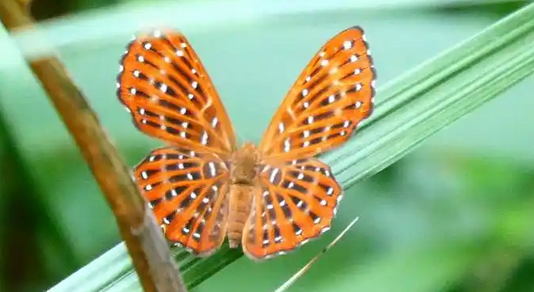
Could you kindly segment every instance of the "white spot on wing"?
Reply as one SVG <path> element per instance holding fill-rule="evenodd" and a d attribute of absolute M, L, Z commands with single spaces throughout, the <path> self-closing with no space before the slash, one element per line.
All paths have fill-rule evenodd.
<path fill-rule="evenodd" d="M 167 90 L 167 85 L 163 83 L 161 83 L 160 88 L 160 89 L 162 92 L 166 92 Z"/>
<path fill-rule="evenodd" d="M 201 144 L 203 145 L 207 145 L 208 141 L 208 135 L 206 131 L 204 131 L 202 136 L 201 139 Z"/>
<path fill-rule="evenodd" d="M 215 176 L 216 175 L 216 171 L 215 166 L 213 162 L 209 162 L 210 174 L 211 176 Z"/>
<path fill-rule="evenodd" d="M 288 152 L 290 150 L 291 146 L 290 142 L 290 138 L 287 138 L 284 143 L 284 152 Z"/>
<path fill-rule="evenodd" d="M 277 169 L 275 169 L 271 172 L 270 181 L 272 183 L 274 183 L 274 180 L 276 175 L 279 171 L 279 169 L 275 168 Z"/>
<path fill-rule="evenodd" d="M 335 95 L 330 95 L 328 98 L 328 102 L 331 103 L 333 103 L 335 100 Z"/>

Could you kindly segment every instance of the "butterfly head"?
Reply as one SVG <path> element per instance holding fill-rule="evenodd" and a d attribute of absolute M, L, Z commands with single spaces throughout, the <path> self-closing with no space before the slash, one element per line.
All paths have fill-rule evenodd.
<path fill-rule="evenodd" d="M 253 143 L 244 143 L 242 147 L 238 150 L 233 153 L 230 160 L 231 166 L 231 179 L 232 183 L 239 184 L 253 184 L 254 181 L 257 175 L 257 163 L 259 159 L 258 151 Z"/>

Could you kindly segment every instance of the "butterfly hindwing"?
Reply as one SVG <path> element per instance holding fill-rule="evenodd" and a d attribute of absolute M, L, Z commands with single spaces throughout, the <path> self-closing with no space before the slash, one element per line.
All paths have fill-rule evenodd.
<path fill-rule="evenodd" d="M 360 122 L 371 114 L 374 92 L 374 84 L 376 76 L 371 56 L 362 30 L 358 27 L 352 27 L 340 33 L 327 42 L 311 60 L 288 93 L 271 122 L 259 147 L 260 151 L 266 156 L 297 157 L 310 157 L 329 150 L 345 142 L 354 131 Z"/>
<path fill-rule="evenodd" d="M 264 259 L 291 251 L 309 240 L 318 236 L 329 229 L 341 196 L 342 190 L 332 174 L 329 166 L 312 157 L 306 159 L 271 162 L 267 161 L 261 168 L 258 191 L 254 195 L 254 203 L 250 217 L 244 228 L 243 235 L 243 249 L 248 256 L 254 259 Z"/>
<path fill-rule="evenodd" d="M 183 246 L 198 255 L 203 256 L 209 255 L 221 245 L 226 234 L 228 207 L 227 193 L 228 187 L 227 182 L 229 173 L 225 163 L 217 155 L 197 153 L 193 150 L 170 147 L 153 150 L 135 169 L 134 176 L 144 195 L 155 215 L 157 221 L 162 227 L 168 240 Z"/>
<path fill-rule="evenodd" d="M 226 156 L 235 149 L 236 141 L 231 122 L 211 80 L 195 52 L 187 40 L 181 33 L 169 31 L 157 31 L 151 34 L 140 35 L 130 43 L 121 63 L 121 72 L 118 77 L 118 94 L 121 101 L 129 110 L 137 127 L 143 132 L 151 136 L 156 137 L 177 145 Z"/>

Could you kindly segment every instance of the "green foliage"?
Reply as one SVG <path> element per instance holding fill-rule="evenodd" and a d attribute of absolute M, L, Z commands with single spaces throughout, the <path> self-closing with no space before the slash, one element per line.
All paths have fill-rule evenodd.
<path fill-rule="evenodd" d="M 425 10 L 376 10 L 372 12 L 330 9 L 328 14 L 317 12 L 270 18 L 260 22 L 243 14 L 244 24 L 206 32 L 202 27 L 183 27 L 208 69 L 241 136 L 256 142 L 289 86 L 316 49 L 330 36 L 349 25 L 360 24 L 365 28 L 377 66 L 379 81 L 378 107 L 372 117 L 347 145 L 323 157 L 334 169 L 336 176 L 347 189 L 332 230 L 321 238 L 286 256 L 260 264 L 253 262 L 224 246 L 219 253 L 205 260 L 196 259 L 176 248 L 173 252 L 184 273 L 185 280 L 194 291 L 237 290 L 271 291 L 286 280 L 334 237 L 355 216 L 361 217 L 355 228 L 292 287 L 290 291 L 389 291 L 394 287 L 396 291 L 530 291 L 534 288 L 529 277 L 533 271 L 532 178 L 534 174 L 531 142 L 533 117 L 530 113 L 532 81 L 519 82 L 534 71 L 534 9 L 532 5 L 490 27 L 495 11 L 500 15 L 516 7 L 512 4 L 490 9 L 477 5 L 436 12 Z M 46 283 L 64 280 L 50 291 L 135 291 L 140 289 L 122 244 L 111 247 L 119 242 L 114 220 L 80 155 L 14 46 L 7 41 L 0 44 L 4 62 L 0 66 L 0 92 L 6 127 L 12 129 L 17 142 L 3 140 L 25 157 L 32 176 L 28 178 L 38 191 L 34 197 L 23 197 L 27 204 L 43 204 L 41 209 L 32 209 L 52 222 L 50 227 L 32 230 L 47 235 L 36 238 L 34 252 L 42 254 L 41 266 L 49 270 Z M 109 23 L 108 35 L 104 26 L 88 27 L 85 34 L 75 35 L 80 19 L 60 20 L 43 24 L 43 30 L 59 48 L 63 59 L 99 114 L 103 123 L 130 165 L 134 165 L 158 143 L 138 133 L 114 95 L 114 78 L 118 66 L 117 61 L 128 38 L 117 31 L 134 32 L 134 28 L 112 25 L 114 19 L 145 19 L 129 10 L 126 18 L 119 9 L 107 14 L 91 14 L 95 23 Z M 20 35 L 14 37 L 24 48 L 25 55 L 46 54 L 47 47 L 31 46 Z M 424 146 L 395 164 L 424 140 Z M 58 234 L 63 241 L 45 240 Z M 161 17 L 169 17 L 175 13 L 168 9 Z M 428 138 L 451 123 L 447 130 Z M 4 218 L 14 218 L 2 208 Z M 5 32 L 0 32 L 0 40 L 6 40 Z"/>

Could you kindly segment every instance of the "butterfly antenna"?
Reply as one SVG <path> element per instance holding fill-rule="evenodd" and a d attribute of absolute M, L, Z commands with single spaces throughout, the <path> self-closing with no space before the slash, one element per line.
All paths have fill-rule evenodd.
<path fill-rule="evenodd" d="M 309 270 L 313 263 L 316 261 L 333 246 L 342 238 L 345 234 L 359 219 L 359 217 L 356 217 L 339 235 L 320 252 L 313 258 L 302 268 L 296 273 L 287 281 L 274 292 L 283 292 L 287 290 L 296 280 Z"/>

